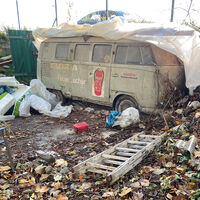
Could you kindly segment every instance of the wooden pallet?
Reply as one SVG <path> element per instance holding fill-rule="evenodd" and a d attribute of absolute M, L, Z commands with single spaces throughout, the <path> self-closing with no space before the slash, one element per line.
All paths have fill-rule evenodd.
<path fill-rule="evenodd" d="M 75 175 L 82 175 L 88 172 L 92 172 L 94 173 L 101 174 L 106 177 L 108 181 L 112 184 L 142 161 L 144 157 L 146 157 L 155 147 L 161 143 L 163 139 L 166 135 L 166 133 L 159 135 L 147 135 L 142 132 L 137 134 L 130 138 L 110 148 L 95 156 L 90 158 L 83 162 L 77 165 L 73 168 Z"/>

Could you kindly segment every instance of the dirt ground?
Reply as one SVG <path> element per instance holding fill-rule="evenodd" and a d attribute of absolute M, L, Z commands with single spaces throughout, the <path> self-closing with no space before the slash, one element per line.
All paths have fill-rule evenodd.
<path fill-rule="evenodd" d="M 140 124 L 135 125 L 124 130 L 119 128 L 106 128 L 106 118 L 109 113 L 109 109 L 104 107 L 99 106 L 94 108 L 94 112 L 88 112 L 84 110 L 73 111 L 67 118 L 60 119 L 48 117 L 40 114 L 34 114 L 27 118 L 18 118 L 8 123 L 0 124 L 7 126 L 7 136 L 13 159 L 17 167 L 15 172 L 4 173 L 0 172 L 0 184 L 8 186 L 3 189 L 11 191 L 8 199 L 94 199 L 152 199 L 166 199 L 169 190 L 161 190 L 161 185 L 160 183 L 161 175 L 151 174 L 144 174 L 143 166 L 150 166 L 155 167 L 162 157 L 162 146 L 160 155 L 158 157 L 156 149 L 134 169 L 129 172 L 112 186 L 108 184 L 102 176 L 95 176 L 90 174 L 85 177 L 74 177 L 72 168 L 79 163 L 128 138 L 139 132 L 144 131 L 148 134 L 154 132 L 159 134 L 161 129 L 165 126 L 163 119 L 157 116 L 143 115 L 140 116 L 141 120 Z M 51 152 L 55 159 L 62 159 L 66 160 L 68 164 L 66 173 L 62 177 L 64 178 L 56 180 L 55 175 L 60 173 L 60 168 L 55 166 L 55 163 L 47 163 L 38 157 L 38 151 Z M 38 177 L 33 170 L 42 163 L 45 167 L 50 166 L 54 169 L 50 176 L 44 180 L 41 179 L 41 173 Z M 73 134 L 72 125 L 79 122 L 85 122 L 89 124 L 89 131 L 79 134 Z M 0 166 L 4 166 L 9 164 L 4 146 L 0 144 Z M 132 185 L 138 180 L 147 180 L 151 182 L 145 187 Z M 176 120 L 168 120 L 169 127 L 176 125 Z M 2 199 L 6 199 L 2 191 Z M 173 170 L 165 175 L 170 175 Z M 122 194 L 123 190 L 128 193 Z M 170 161 L 170 157 L 165 160 Z M 39 193 L 37 187 L 40 187 Z M 127 192 L 130 187 L 131 191 Z M 55 183 L 59 185 L 57 188 Z"/>

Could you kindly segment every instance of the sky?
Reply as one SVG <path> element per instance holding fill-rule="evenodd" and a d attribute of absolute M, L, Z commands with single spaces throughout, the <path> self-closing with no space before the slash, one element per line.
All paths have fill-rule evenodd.
<path fill-rule="evenodd" d="M 172 0 L 108 0 L 108 8 L 111 10 L 120 10 L 129 13 L 136 19 L 144 19 L 147 21 L 157 22 L 162 23 L 169 22 L 171 13 L 170 14 Z M 25 27 L 34 30 L 35 28 L 52 27 L 53 23 L 55 19 L 55 8 L 54 6 L 55 0 L 18 0 L 19 9 L 20 17 L 20 23 L 22 28 Z M 72 2 L 72 9 L 70 9 L 71 17 L 73 23 L 88 14 L 95 11 L 101 10 L 105 10 L 106 0 L 57 0 L 58 19 L 58 23 L 60 24 L 68 21 L 69 17 L 69 2 Z M 16 0 L 0 0 L 0 29 L 4 26 L 8 26 L 12 28 L 18 28 L 18 24 L 16 6 Z M 188 21 L 190 20 L 188 16 L 186 11 L 188 8 L 191 0 L 175 0 L 174 21 L 178 23 L 184 22 L 182 21 L 186 19 Z M 191 9 L 191 19 L 195 21 L 200 26 L 200 0 L 194 0 Z"/>

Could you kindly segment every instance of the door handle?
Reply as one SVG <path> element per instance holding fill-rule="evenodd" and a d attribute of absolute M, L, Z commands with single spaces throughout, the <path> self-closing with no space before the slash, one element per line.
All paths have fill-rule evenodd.
<path fill-rule="evenodd" d="M 116 73 L 111 75 L 113 76 L 111 77 L 118 77 L 120 76 Z"/>

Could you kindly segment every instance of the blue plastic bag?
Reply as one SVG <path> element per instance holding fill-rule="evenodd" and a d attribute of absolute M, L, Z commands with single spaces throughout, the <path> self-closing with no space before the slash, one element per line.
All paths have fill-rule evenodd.
<path fill-rule="evenodd" d="M 112 126 L 117 119 L 117 117 L 121 115 L 122 114 L 116 111 L 111 111 L 109 115 L 106 120 L 106 127 L 112 127 Z"/>

